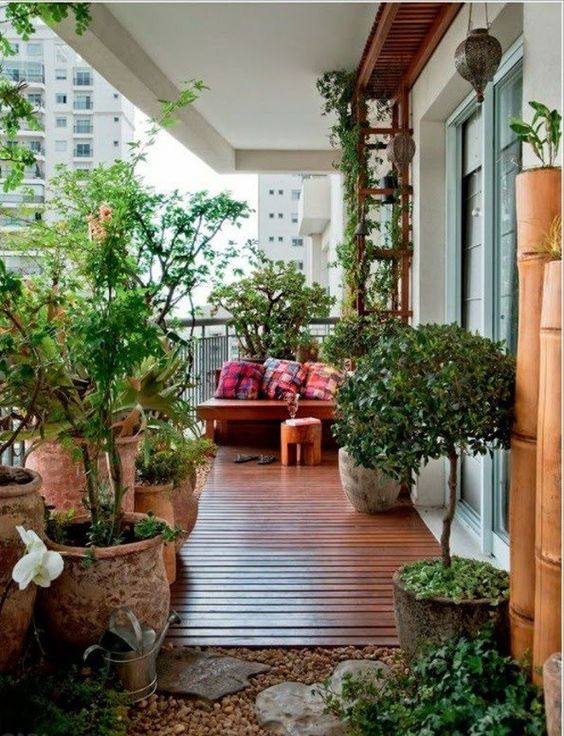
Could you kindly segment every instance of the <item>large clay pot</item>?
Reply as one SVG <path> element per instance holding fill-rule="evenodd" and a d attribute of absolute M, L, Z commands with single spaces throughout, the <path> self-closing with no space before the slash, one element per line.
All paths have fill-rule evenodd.
<path fill-rule="evenodd" d="M 418 600 L 414 592 L 406 589 L 401 579 L 400 572 L 396 571 L 393 578 L 394 609 L 400 646 L 408 658 L 412 658 L 422 652 L 428 645 L 438 645 L 445 641 L 462 635 L 475 637 L 487 626 L 492 625 L 494 636 L 504 651 L 508 646 L 508 601 L 495 604 L 488 599 L 464 600 L 458 603 L 445 598 L 434 598 Z"/>
<path fill-rule="evenodd" d="M 540 322 L 543 286 L 544 267 L 549 257 L 543 250 L 543 244 L 554 221 L 561 211 L 561 171 L 557 169 L 539 169 L 522 172 L 516 179 L 517 237 L 517 259 L 519 275 L 519 326 L 516 373 L 515 414 L 511 450 L 510 536 L 513 541 L 510 547 L 510 584 L 511 652 L 519 659 L 532 651 L 533 643 L 535 584 L 535 549 L 536 471 L 540 333 Z"/>
<path fill-rule="evenodd" d="M 533 679 L 538 685 L 542 684 L 542 667 L 550 655 L 561 650 L 561 617 L 562 535 L 561 512 L 562 477 L 561 470 L 562 415 L 562 396 L 561 392 L 562 374 L 561 345 L 562 274 L 561 261 L 546 263 L 541 321 L 537 469 L 536 479 L 537 493 L 535 553 L 536 563 L 535 621 L 533 643 Z"/>
<path fill-rule="evenodd" d="M 372 514 L 386 511 L 393 507 L 397 500 L 401 489 L 401 484 L 377 470 L 365 468 L 356 464 L 344 448 L 340 448 L 338 453 L 339 469 L 342 486 L 345 494 L 355 509 L 362 513 Z"/>
<path fill-rule="evenodd" d="M 195 525 L 197 520 L 199 507 L 199 501 L 194 495 L 194 490 L 192 478 L 186 478 L 181 484 L 173 489 L 172 496 L 172 502 L 174 510 L 175 522 L 183 531 L 176 541 L 176 552 L 178 553 L 187 540 Z"/>
<path fill-rule="evenodd" d="M 73 457 L 73 451 L 54 440 L 39 444 L 27 457 L 26 466 L 38 472 L 43 479 L 42 493 L 48 505 L 53 506 L 58 510 L 74 509 L 78 511 L 83 510 L 82 501 L 86 486 L 84 469 L 82 463 Z M 121 459 L 124 485 L 128 490 L 124 495 L 123 506 L 124 511 L 134 511 L 135 459 L 141 435 L 118 439 L 118 451 Z M 100 477 L 103 480 L 108 478 L 107 464 L 103 456 L 99 462 Z"/>
<path fill-rule="evenodd" d="M 169 614 L 170 594 L 163 557 L 163 541 L 161 537 L 109 547 L 92 549 L 63 545 L 47 540 L 48 548 L 63 553 L 65 560 L 64 572 L 52 583 L 51 587 L 40 591 L 39 599 L 46 631 L 56 641 L 70 647 L 85 648 L 97 642 L 106 629 L 109 616 L 114 609 L 124 606 L 130 607 L 140 622 L 160 631 L 164 625 Z M 142 514 L 129 513 L 125 515 L 125 522 L 135 523 L 143 518 Z M 87 517 L 78 517 L 76 522 L 85 521 Z"/>
<path fill-rule="evenodd" d="M 173 529 L 175 525 L 175 516 L 171 496 L 172 496 L 173 484 L 172 483 L 150 485 L 136 484 L 135 489 L 135 512 L 145 514 L 151 512 L 156 516 L 164 520 Z M 163 553 L 168 582 L 171 584 L 176 580 L 176 551 L 174 542 L 165 543 Z"/>
<path fill-rule="evenodd" d="M 32 530 L 42 536 L 44 531 L 44 505 L 40 495 L 41 479 L 37 473 L 23 468 L 0 466 L 0 598 L 9 584 L 8 593 L 0 614 L 0 671 L 7 671 L 16 665 L 22 654 L 31 620 L 36 596 L 36 586 L 31 584 L 21 592 L 15 583 L 10 583 L 13 568 L 24 552 L 25 547 L 16 529 L 20 525 Z"/>

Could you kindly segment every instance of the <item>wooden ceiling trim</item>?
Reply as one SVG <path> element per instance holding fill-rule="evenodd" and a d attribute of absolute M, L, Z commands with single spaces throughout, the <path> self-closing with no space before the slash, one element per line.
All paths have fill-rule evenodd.
<path fill-rule="evenodd" d="M 394 3 L 382 3 L 377 14 L 371 33 L 367 43 L 357 72 L 356 89 L 357 95 L 360 90 L 365 89 L 369 81 L 395 18 L 399 11 L 401 4 L 398 2 Z"/>

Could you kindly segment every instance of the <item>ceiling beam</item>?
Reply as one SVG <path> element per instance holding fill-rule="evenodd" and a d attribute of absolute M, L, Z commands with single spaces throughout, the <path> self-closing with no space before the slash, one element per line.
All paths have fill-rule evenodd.
<path fill-rule="evenodd" d="M 443 5 L 440 9 L 436 18 L 422 42 L 417 52 L 412 59 L 403 77 L 403 83 L 408 91 L 413 85 L 429 60 L 439 43 L 463 5 L 460 3 L 450 2 Z"/>
<path fill-rule="evenodd" d="M 357 95 L 367 86 L 394 20 L 400 8 L 401 3 L 397 2 L 389 2 L 384 5 L 382 11 L 377 20 L 377 26 L 364 51 L 357 73 L 355 92 Z"/>

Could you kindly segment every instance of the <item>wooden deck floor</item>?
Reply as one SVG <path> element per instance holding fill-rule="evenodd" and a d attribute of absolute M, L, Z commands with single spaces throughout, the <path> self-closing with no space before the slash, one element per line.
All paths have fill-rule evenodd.
<path fill-rule="evenodd" d="M 335 451 L 325 451 L 321 467 L 282 467 L 279 462 L 268 466 L 257 466 L 256 462 L 234 465 L 235 448 L 221 448 L 202 497 L 197 525 L 179 560 L 177 581 L 172 589 L 172 607 L 181 615 L 182 623 L 171 630 L 169 638 L 179 644 L 202 645 L 288 646 L 361 644 L 397 645 L 392 606 L 391 574 L 404 561 L 437 555 L 439 546 L 416 512 L 405 502 L 389 513 L 371 516 L 355 513 L 341 493 Z"/>

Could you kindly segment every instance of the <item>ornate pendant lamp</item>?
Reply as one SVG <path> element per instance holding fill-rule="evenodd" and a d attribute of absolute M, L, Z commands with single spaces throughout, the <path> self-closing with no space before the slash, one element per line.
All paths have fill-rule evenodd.
<path fill-rule="evenodd" d="M 386 154 L 389 161 L 397 167 L 400 171 L 410 164 L 415 154 L 416 144 L 408 131 L 400 131 L 390 140 L 386 148 Z"/>
<path fill-rule="evenodd" d="M 473 2 L 470 1 L 467 37 L 457 48 L 455 52 L 455 65 L 458 72 L 463 78 L 470 82 L 477 94 L 477 101 L 482 104 L 484 97 L 484 91 L 488 82 L 492 79 L 500 64 L 502 53 L 501 44 L 497 39 L 489 34 L 489 26 L 487 10 L 487 3 L 485 3 L 485 12 L 486 28 L 480 28 L 472 29 L 471 24 Z"/>

